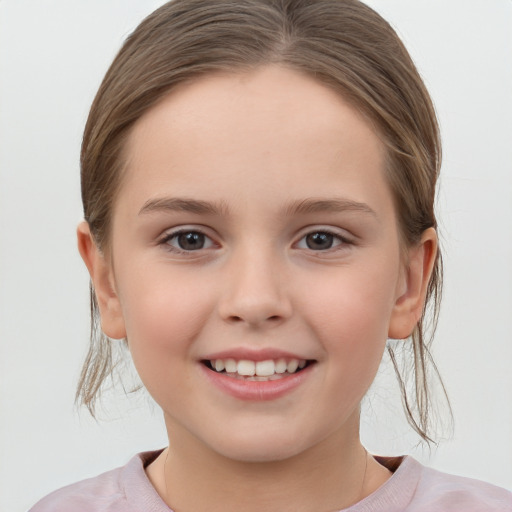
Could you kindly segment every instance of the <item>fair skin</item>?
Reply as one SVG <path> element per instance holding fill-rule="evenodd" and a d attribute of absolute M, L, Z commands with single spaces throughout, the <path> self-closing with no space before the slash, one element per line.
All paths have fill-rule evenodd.
<path fill-rule="evenodd" d="M 384 175 L 384 146 L 367 121 L 336 93 L 308 77 L 275 65 L 245 73 L 212 75 L 175 89 L 135 124 L 126 146 L 126 171 L 114 208 L 110 246 L 99 252 L 85 222 L 78 228 L 79 248 L 92 277 L 99 304 L 103 331 L 112 338 L 127 338 L 132 357 L 145 386 L 163 410 L 170 446 L 147 469 L 148 477 L 162 497 L 175 512 L 231 510 L 258 511 L 331 511 L 347 507 L 373 492 L 389 478 L 390 472 L 366 454 L 359 440 L 359 404 L 375 375 L 388 337 L 406 338 L 419 319 L 436 250 L 436 232 L 427 229 L 418 245 L 402 251 L 392 196 Z M 221 370 L 228 359 L 238 362 L 297 361 L 306 367 L 255 382 Z"/>

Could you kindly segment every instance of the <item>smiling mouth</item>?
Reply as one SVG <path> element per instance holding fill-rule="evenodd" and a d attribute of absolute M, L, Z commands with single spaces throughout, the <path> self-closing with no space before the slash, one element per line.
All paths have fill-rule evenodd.
<path fill-rule="evenodd" d="M 315 363 L 315 360 L 295 359 L 287 359 L 282 358 L 275 360 L 254 361 L 248 360 L 237 360 L 229 358 L 227 359 L 203 360 L 202 362 L 206 367 L 215 372 L 236 379 L 248 381 L 257 381 L 262 382 L 282 379 L 298 373 L 302 371 L 309 366 Z"/>

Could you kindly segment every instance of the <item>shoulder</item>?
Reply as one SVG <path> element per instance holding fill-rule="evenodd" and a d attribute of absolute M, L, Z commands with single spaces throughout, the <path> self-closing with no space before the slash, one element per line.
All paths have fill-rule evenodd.
<path fill-rule="evenodd" d="M 448 474 L 423 466 L 412 458 L 407 458 L 407 464 L 419 466 L 419 476 L 411 504 L 411 512 L 435 511 L 450 512 L 460 511 L 469 512 L 512 512 L 512 493 L 502 488 L 477 480 Z M 412 506 L 417 503 L 417 507 Z"/>
<path fill-rule="evenodd" d="M 48 495 L 32 507 L 28 512 L 139 512 L 139 508 L 130 500 L 130 494 L 135 493 L 147 502 L 153 499 L 158 500 L 158 496 L 145 476 L 144 467 L 148 459 L 159 452 L 146 452 L 133 457 L 125 466 L 117 468 L 94 477 L 64 487 Z"/>
<path fill-rule="evenodd" d="M 65 512 L 77 510 L 92 512 L 116 511 L 118 509 L 112 507 L 117 503 L 124 506 L 126 503 L 121 486 L 119 485 L 119 481 L 122 468 L 118 468 L 88 479 L 64 487 L 53 492 L 38 502 L 29 512 Z"/>

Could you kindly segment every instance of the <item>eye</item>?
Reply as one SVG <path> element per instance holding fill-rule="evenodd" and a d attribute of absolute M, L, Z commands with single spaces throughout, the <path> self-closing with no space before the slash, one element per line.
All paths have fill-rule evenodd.
<path fill-rule="evenodd" d="M 181 230 L 181 231 L 170 233 L 162 240 L 162 244 L 169 246 L 170 250 L 177 252 L 191 252 L 209 248 L 214 245 L 212 240 L 202 232 L 194 230 Z"/>
<path fill-rule="evenodd" d="M 307 234 L 298 242 L 298 247 L 302 249 L 308 249 L 316 251 L 323 251 L 328 250 L 340 245 L 348 243 L 344 238 L 337 234 L 332 233 L 328 231 L 323 231 L 319 230 Z"/>

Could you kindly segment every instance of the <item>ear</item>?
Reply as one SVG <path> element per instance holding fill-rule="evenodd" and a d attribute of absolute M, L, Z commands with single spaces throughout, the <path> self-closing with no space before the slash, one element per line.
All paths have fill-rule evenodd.
<path fill-rule="evenodd" d="M 428 228 L 422 235 L 420 242 L 408 250 L 408 257 L 407 266 L 404 270 L 389 326 L 388 337 L 396 339 L 404 339 L 410 336 L 418 322 L 422 313 L 428 286 L 436 258 L 438 245 L 436 231 L 432 228 Z"/>
<path fill-rule="evenodd" d="M 113 269 L 110 261 L 98 247 L 91 233 L 87 221 L 82 221 L 77 228 L 77 235 L 78 249 L 83 260 L 89 272 L 100 312 L 101 322 L 101 329 L 109 338 L 120 339 L 126 337 L 126 333 L 121 306 L 116 290 Z"/>

